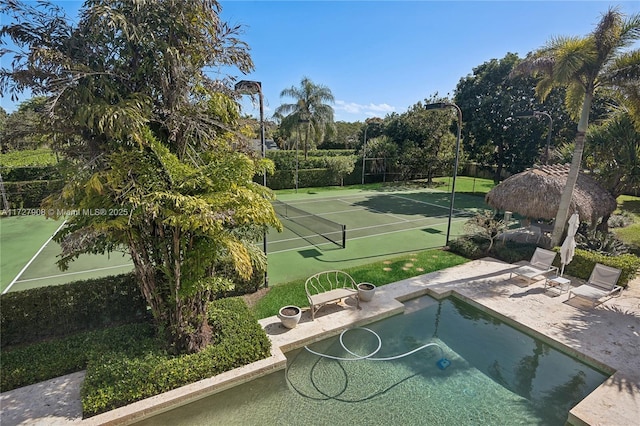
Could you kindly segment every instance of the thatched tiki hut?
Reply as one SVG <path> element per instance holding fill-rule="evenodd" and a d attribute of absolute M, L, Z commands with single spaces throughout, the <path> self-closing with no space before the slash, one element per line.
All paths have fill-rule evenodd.
<path fill-rule="evenodd" d="M 538 166 L 507 178 L 487 193 L 485 200 L 490 206 L 498 210 L 515 212 L 529 218 L 551 220 L 555 219 L 566 182 L 569 170 L 569 165 L 550 165 L 546 166 Z M 581 222 L 589 222 L 593 228 L 601 218 L 608 218 L 616 208 L 616 200 L 592 178 L 580 172 L 574 191 L 569 211 L 569 216 L 575 212 L 579 215 Z"/>

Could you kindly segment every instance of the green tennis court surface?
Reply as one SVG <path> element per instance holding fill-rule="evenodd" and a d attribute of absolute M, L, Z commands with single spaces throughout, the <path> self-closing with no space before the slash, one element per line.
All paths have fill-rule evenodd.
<path fill-rule="evenodd" d="M 303 226 L 285 218 L 280 218 L 286 229 L 281 233 L 272 232 L 268 234 L 269 273 L 270 285 L 301 278 L 323 270 L 338 269 L 360 265 L 400 254 L 444 246 L 449 215 L 450 194 L 433 190 L 393 190 L 367 191 L 354 189 L 328 192 L 303 192 L 278 196 L 279 200 L 310 213 L 346 226 L 346 248 L 342 248 Z M 482 198 L 463 194 L 456 194 L 450 240 L 462 234 L 463 223 L 476 212 L 483 203 Z M 327 228 L 319 224 L 320 232 Z"/>
<path fill-rule="evenodd" d="M 49 240 L 63 222 L 45 218 L 41 216 L 19 216 L 0 219 L 0 292 L 17 291 L 43 286 L 63 284 L 68 282 L 119 274 L 131 271 L 132 267 L 128 255 L 124 256 L 120 253 L 113 253 L 109 255 L 82 255 L 75 261 L 71 263 L 68 270 L 62 272 L 56 265 L 57 257 L 61 250 L 58 244 Z"/>
<path fill-rule="evenodd" d="M 326 220 L 315 220 L 313 216 L 297 213 L 281 219 L 286 228 L 281 234 L 273 230 L 268 233 L 267 244 L 269 267 L 269 284 L 273 285 L 305 277 L 322 270 L 347 268 L 407 253 L 444 246 L 449 216 L 450 193 L 425 189 L 387 189 L 372 191 L 357 189 L 323 191 L 302 190 L 297 194 L 280 194 L 279 200 Z M 70 264 L 68 271 L 60 271 L 55 264 L 61 247 L 49 239 L 63 223 L 38 216 L 5 217 L 0 220 L 0 288 L 2 292 L 20 290 L 124 273 L 133 270 L 128 254 L 112 253 L 108 256 L 83 255 Z M 462 225 L 483 203 L 483 198 L 464 194 L 456 194 L 450 240 L 462 234 Z M 340 224 L 346 226 L 346 248 L 340 247 L 342 237 Z M 335 229 L 327 220 L 338 224 Z M 309 229 L 320 226 L 315 232 Z"/>

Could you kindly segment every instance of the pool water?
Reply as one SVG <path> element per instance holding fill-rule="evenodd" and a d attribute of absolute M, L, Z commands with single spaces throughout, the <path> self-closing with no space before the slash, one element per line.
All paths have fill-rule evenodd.
<path fill-rule="evenodd" d="M 428 296 L 408 302 L 406 313 L 366 326 L 370 330 L 355 329 L 344 332 L 342 345 L 337 336 L 309 346 L 313 351 L 337 357 L 355 358 L 343 348 L 361 356 L 374 352 L 379 344 L 376 335 L 380 337 L 380 350 L 371 357 L 380 358 L 401 355 L 428 343 L 437 343 L 412 354 L 392 361 L 357 360 L 339 361 L 318 356 L 303 348 L 287 354 L 288 368 L 143 421 L 140 425 L 388 425 L 564 425 L 570 409 L 605 380 L 606 375 L 509 326 L 472 306 L 452 298 L 438 302 Z M 444 355 L 452 363 L 443 370 L 436 364 Z"/>

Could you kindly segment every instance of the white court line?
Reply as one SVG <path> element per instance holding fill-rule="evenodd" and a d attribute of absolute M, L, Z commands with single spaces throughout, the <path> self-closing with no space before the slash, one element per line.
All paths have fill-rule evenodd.
<path fill-rule="evenodd" d="M 412 220 L 405 219 L 401 217 L 395 215 L 391 213 L 387 213 L 379 210 L 372 207 L 364 207 L 359 210 L 361 211 L 365 211 L 370 210 L 378 213 L 384 215 L 389 216 L 395 219 L 398 219 L 404 222 L 411 222 Z M 341 199 L 338 200 L 342 202 L 344 203 L 349 204 L 351 204 L 349 202 Z"/>
<path fill-rule="evenodd" d="M 306 200 L 302 199 L 283 201 L 284 203 L 293 205 L 322 202 L 329 200 L 335 200 L 355 198 L 369 199 L 369 198 L 381 195 L 409 194 L 420 193 L 428 193 L 432 194 L 437 193 L 450 193 L 450 191 L 445 191 L 434 189 L 422 189 L 420 190 L 409 189 L 401 191 L 395 191 L 394 193 L 382 192 L 376 192 L 378 191 L 349 195 L 339 195 L 315 198 Z"/>
<path fill-rule="evenodd" d="M 1 294 L 6 294 L 10 289 L 17 281 L 19 278 L 36 258 L 44 249 L 47 245 L 54 237 L 61 228 L 66 224 L 66 219 L 51 236 L 42 246 L 26 265 L 22 269 L 16 276 L 6 289 Z"/>
<path fill-rule="evenodd" d="M 295 200 L 284 202 L 293 206 L 299 206 L 307 204 L 312 204 L 320 202 L 326 202 L 327 200 L 338 201 L 342 202 L 346 204 L 355 205 L 348 200 L 352 198 L 361 198 L 365 201 L 380 194 L 366 195 L 358 194 L 360 195 L 345 196 L 325 197 L 320 199 L 295 201 Z M 444 206 L 399 195 L 395 194 L 383 194 L 393 197 L 417 203 L 448 210 L 451 206 Z M 369 207 L 361 207 L 362 210 L 370 209 L 371 210 L 400 219 L 402 219 L 390 213 L 386 213 Z M 313 213 L 318 216 L 329 215 L 335 213 L 343 213 L 341 212 L 330 212 L 321 214 Z M 464 210 L 454 208 L 454 211 L 464 212 Z M 410 191 L 407 193 L 414 193 Z"/>
<path fill-rule="evenodd" d="M 428 219 L 439 218 L 437 217 L 433 217 L 422 217 L 415 219 L 406 219 L 398 218 L 402 220 L 398 222 L 393 222 L 362 227 L 354 228 L 347 228 L 347 232 L 351 232 L 356 231 L 384 227 L 397 225 L 416 222 L 430 220 Z M 318 235 L 317 233 L 312 233 L 303 237 L 297 237 L 284 239 L 268 242 L 268 244 L 275 244 L 292 241 L 296 241 L 301 238 L 305 238 L 314 237 Z M 379 234 L 374 234 L 370 236 L 384 235 L 385 233 Z M 334 231 L 326 234 L 338 233 L 338 231 Z M 409 230 L 420 229 L 419 228 L 408 228 Z M 359 237 L 354 239 L 361 238 Z"/>
<path fill-rule="evenodd" d="M 347 238 L 347 242 L 362 239 L 398 233 L 408 231 L 418 230 L 423 228 L 423 226 L 420 226 L 401 230 L 385 232 L 372 235 L 368 235 L 360 237 Z M 292 251 L 296 251 L 303 250 L 309 248 L 314 248 L 319 247 L 314 245 L 309 245 L 307 246 L 299 247 L 288 249 L 271 252 L 268 254 L 274 254 Z M 447 222 L 433 224 L 433 226 L 437 226 L 446 224 Z M 454 219 L 451 221 L 462 221 L 466 219 Z M 328 245 L 331 243 L 321 244 L 324 245 Z M 361 227 L 357 229 L 362 229 Z"/>
<path fill-rule="evenodd" d="M 390 196 L 406 200 L 411 201 L 418 203 L 436 207 L 445 209 L 449 209 L 449 207 L 444 207 L 440 205 L 435 204 L 419 200 L 417 200 L 407 197 L 400 196 L 398 195 L 390 194 Z M 454 209 L 454 210 L 463 211 L 463 210 L 458 209 Z"/>
<path fill-rule="evenodd" d="M 133 266 L 133 262 L 132 263 L 120 265 L 93 269 L 75 272 L 53 275 L 44 277 L 40 277 L 22 280 L 16 281 L 16 283 L 22 283 L 41 280 L 61 277 L 80 274 L 89 273 L 105 270 L 120 268 Z"/>

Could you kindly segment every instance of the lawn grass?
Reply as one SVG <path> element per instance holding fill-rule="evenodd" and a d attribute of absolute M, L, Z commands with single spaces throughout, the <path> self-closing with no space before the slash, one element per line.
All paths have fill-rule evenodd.
<path fill-rule="evenodd" d="M 640 197 L 638 197 L 627 195 L 623 195 L 617 198 L 618 206 L 618 210 L 614 213 L 618 214 L 626 212 L 633 218 L 634 222 L 632 225 L 622 228 L 611 229 L 616 235 L 616 236 L 627 245 L 635 249 L 640 251 Z"/>
<path fill-rule="evenodd" d="M 405 255 L 374 263 L 345 269 L 344 271 L 350 274 L 356 282 L 369 282 L 380 286 L 430 272 L 443 269 L 465 263 L 470 260 L 453 253 L 439 249 L 434 249 Z M 306 308 L 309 304 L 306 295 L 304 285 L 306 279 L 301 279 L 271 287 L 264 297 L 258 300 L 252 308 L 254 315 L 259 319 L 276 315 L 281 307 L 288 305 L 293 305 Z"/>
<path fill-rule="evenodd" d="M 0 166 L 9 168 L 14 167 L 42 166 L 53 165 L 58 163 L 57 157 L 51 149 L 45 148 L 39 148 L 41 149 L 13 151 L 8 153 L 0 154 Z"/>
<path fill-rule="evenodd" d="M 359 189 L 373 191 L 392 187 L 421 188 L 425 188 L 425 181 L 421 180 L 409 181 L 363 184 L 344 186 L 311 187 L 300 188 L 299 191 L 306 192 L 336 192 L 344 190 L 348 190 Z M 456 193 L 466 193 L 480 195 L 485 194 L 496 185 L 491 179 L 478 178 L 463 176 L 456 177 Z M 450 193 L 452 177 L 439 177 L 433 179 L 435 185 L 431 187 Z M 292 194 L 296 193 L 296 189 L 282 189 L 273 191 L 277 194 Z"/>
<path fill-rule="evenodd" d="M 456 181 L 456 193 L 465 193 L 479 195 L 487 194 L 495 185 L 494 181 L 490 179 L 477 178 L 465 176 L 457 176 Z M 440 185 L 438 188 L 448 192 L 451 190 L 450 186 L 452 181 L 451 177 L 440 177 L 433 180 Z"/>

